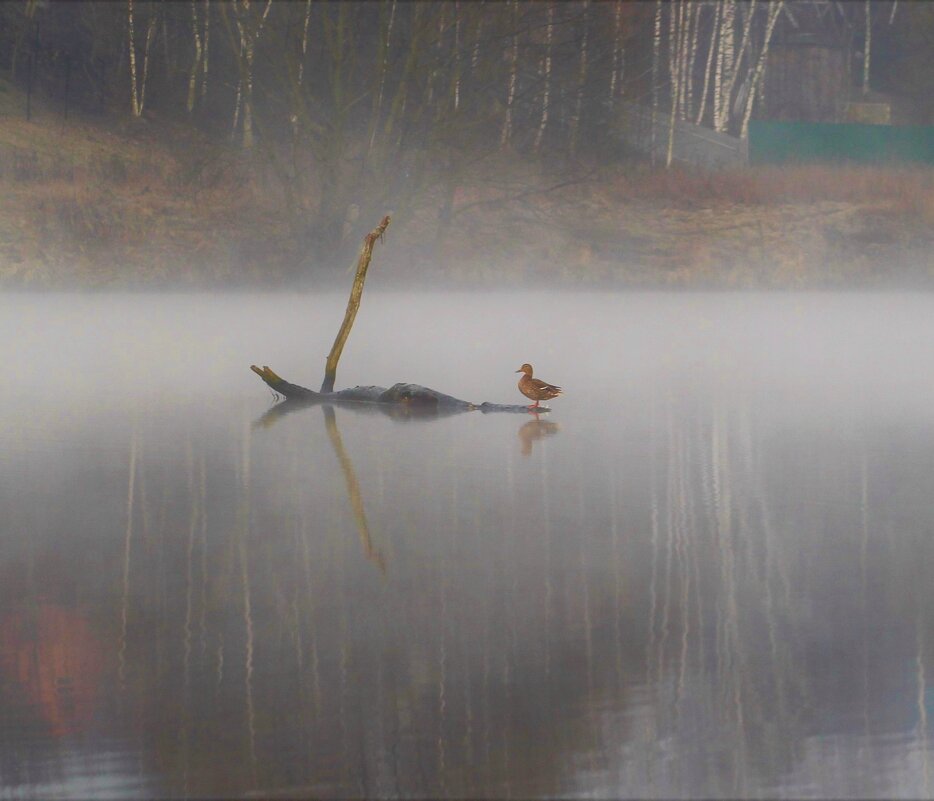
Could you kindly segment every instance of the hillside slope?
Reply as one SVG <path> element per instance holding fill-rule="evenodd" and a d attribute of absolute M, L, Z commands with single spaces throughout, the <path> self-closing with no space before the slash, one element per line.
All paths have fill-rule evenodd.
<path fill-rule="evenodd" d="M 518 286 L 528 285 L 722 288 L 934 285 L 934 176 L 930 171 L 835 168 L 762 169 L 712 173 L 589 164 L 545 172 L 541 163 L 511 153 L 486 155 L 455 190 L 452 219 L 441 227 L 442 181 L 428 181 L 410 209 L 397 209 L 389 245 L 380 255 L 380 282 L 386 285 Z M 32 120 L 25 121 L 23 96 L 0 81 L 0 288 L 216 288 L 230 286 L 294 286 L 341 278 L 310 254 L 299 252 L 289 233 L 276 182 L 229 144 L 212 142 L 192 126 L 164 120 L 64 119 L 60 111 L 34 101 Z"/>

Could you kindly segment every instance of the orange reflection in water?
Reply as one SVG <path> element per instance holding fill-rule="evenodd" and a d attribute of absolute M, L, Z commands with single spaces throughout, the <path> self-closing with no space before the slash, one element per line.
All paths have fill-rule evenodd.
<path fill-rule="evenodd" d="M 11 612 L 0 619 L 0 668 L 8 686 L 16 687 L 30 707 L 37 711 L 54 736 L 58 737 L 81 730 L 91 717 L 97 697 L 103 664 L 100 644 L 86 619 L 73 609 L 41 601 L 37 606 Z"/>

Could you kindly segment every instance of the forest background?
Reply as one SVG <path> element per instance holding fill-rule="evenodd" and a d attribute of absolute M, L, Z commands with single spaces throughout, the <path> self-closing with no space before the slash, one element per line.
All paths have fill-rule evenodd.
<path fill-rule="evenodd" d="M 361 238 L 387 211 L 393 213 L 392 246 L 382 251 L 374 282 L 389 286 L 861 287 L 934 285 L 934 176 L 930 167 L 833 163 L 710 169 L 647 156 L 626 146 L 624 106 L 636 103 L 661 120 L 681 120 L 745 139 L 750 120 L 770 118 L 770 98 L 764 93 L 772 48 L 805 25 L 846 54 L 847 97 L 883 96 L 903 108 L 910 124 L 930 125 L 933 111 L 934 5 L 883 0 L 696 0 L 692 2 L 551 1 L 345 2 L 226 0 L 75 2 L 22 1 L 0 4 L 0 285 L 9 288 L 315 287 L 343 283 Z"/>

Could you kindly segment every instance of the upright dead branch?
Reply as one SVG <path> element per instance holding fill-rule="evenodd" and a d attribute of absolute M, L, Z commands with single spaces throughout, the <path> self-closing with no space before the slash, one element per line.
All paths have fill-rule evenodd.
<path fill-rule="evenodd" d="M 387 214 L 382 220 L 379 225 L 364 238 L 364 242 L 360 252 L 356 272 L 344 318 L 327 359 L 324 379 L 321 386 L 321 393 L 329 393 L 333 391 L 336 377 L 337 366 L 345 343 L 348 337 L 359 307 L 367 271 L 372 255 L 373 248 L 376 241 L 381 239 L 390 222 L 390 218 Z"/>

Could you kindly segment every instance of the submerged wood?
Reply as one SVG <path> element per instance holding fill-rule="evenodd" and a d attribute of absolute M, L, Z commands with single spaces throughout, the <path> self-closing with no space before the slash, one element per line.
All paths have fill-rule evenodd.
<path fill-rule="evenodd" d="M 398 383 L 389 388 L 377 386 L 358 386 L 334 392 L 321 393 L 289 382 L 279 376 L 268 366 L 251 365 L 251 369 L 275 392 L 283 396 L 292 408 L 325 403 L 339 405 L 380 407 L 387 411 L 394 410 L 407 412 L 403 416 L 430 417 L 469 411 L 519 413 L 530 413 L 528 405 L 501 404 L 488 402 L 478 403 L 462 400 L 422 385 L 407 383 Z M 537 412 L 549 412 L 549 407 L 540 406 Z"/>
<path fill-rule="evenodd" d="M 485 402 L 479 404 L 462 400 L 421 385 L 406 383 L 398 383 L 389 388 L 374 386 L 361 386 L 333 392 L 338 363 L 358 310 L 365 280 L 375 243 L 383 236 L 390 222 L 390 215 L 383 218 L 378 226 L 365 237 L 358 260 L 356 273 L 344 318 L 327 359 L 325 374 L 320 391 L 316 392 L 283 379 L 267 366 L 251 365 L 251 369 L 275 392 L 284 397 L 294 407 L 319 403 L 378 406 L 383 409 L 393 409 L 392 416 L 413 417 L 433 417 L 466 411 L 528 413 L 532 411 L 529 406 Z M 546 407 L 538 406 L 534 413 L 551 411 Z"/>

